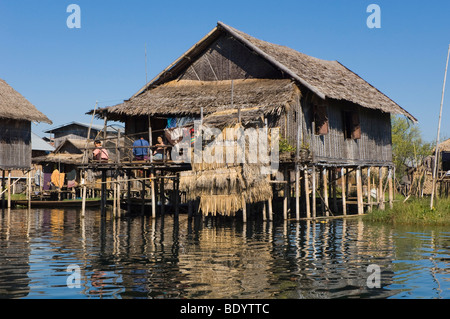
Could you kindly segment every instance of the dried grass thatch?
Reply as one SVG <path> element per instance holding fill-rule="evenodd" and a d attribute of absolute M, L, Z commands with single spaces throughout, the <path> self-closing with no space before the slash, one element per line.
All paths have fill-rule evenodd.
<path fill-rule="evenodd" d="M 233 91 L 231 81 L 205 81 L 175 80 L 161 85 L 118 105 L 98 110 L 99 116 L 106 116 L 110 119 L 116 120 L 126 116 L 136 116 L 161 115 L 168 116 L 199 115 L 203 107 L 205 115 L 236 108 L 247 109 L 258 108 L 258 114 L 279 114 L 286 107 L 293 103 L 300 93 L 294 82 L 290 80 L 246 79 L 246 80 L 233 80 Z"/>
<path fill-rule="evenodd" d="M 28 100 L 15 90 L 2 79 L 0 79 L 0 118 L 41 122 L 52 124 L 52 121 L 47 118 L 44 114 L 37 110 L 35 106 L 28 101 Z"/>
<path fill-rule="evenodd" d="M 199 209 L 205 214 L 233 216 L 237 211 L 242 210 L 244 205 L 273 199 L 272 188 L 263 170 L 267 164 L 257 163 L 227 164 L 224 160 L 224 163 L 212 162 L 214 163 L 196 163 L 192 162 L 192 171 L 180 172 L 180 190 L 186 192 L 188 200 L 200 200 Z M 214 147 L 218 147 L 213 144 L 209 144 L 204 148 Z M 249 158 L 247 153 L 245 160 Z M 248 153 L 248 146 L 245 151 Z M 215 153 L 211 150 L 211 154 Z M 226 153 L 224 149 L 223 154 Z"/>

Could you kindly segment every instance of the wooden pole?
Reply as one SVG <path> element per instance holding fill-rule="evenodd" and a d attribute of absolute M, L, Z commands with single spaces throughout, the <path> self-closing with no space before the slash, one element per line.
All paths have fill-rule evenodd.
<path fill-rule="evenodd" d="M 295 170 L 295 193 L 296 211 L 296 219 L 297 221 L 300 220 L 300 170 L 299 165 L 300 164 L 296 163 Z"/>
<path fill-rule="evenodd" d="M 312 218 L 315 219 L 316 217 L 316 169 L 314 165 L 312 167 Z"/>
<path fill-rule="evenodd" d="M 391 210 L 393 207 L 393 194 L 394 196 L 393 189 L 393 171 L 392 167 L 389 167 L 388 179 L 389 195 L 389 205 Z"/>
<path fill-rule="evenodd" d="M 333 194 L 333 206 L 334 212 L 338 212 L 337 195 L 337 186 L 338 174 L 335 167 L 332 170 L 332 174 L 331 174 L 333 181 L 333 186 L 332 190 Z"/>
<path fill-rule="evenodd" d="M 101 214 L 102 216 L 105 214 L 106 210 L 106 202 L 107 196 L 106 191 L 106 170 L 104 169 L 102 169 L 102 175 L 101 194 Z"/>
<path fill-rule="evenodd" d="M 152 218 L 156 218 L 156 208 L 157 204 L 156 199 L 156 194 L 154 177 L 155 177 L 154 169 L 152 169 L 151 174 L 151 196 L 152 214 Z"/>
<path fill-rule="evenodd" d="M 11 172 L 9 169 L 8 173 L 7 190 L 8 188 L 7 195 L 8 200 L 7 204 L 7 208 L 11 208 Z M 42 182 L 41 183 L 42 185 Z"/>
<path fill-rule="evenodd" d="M 380 211 L 385 209 L 384 200 L 383 181 L 383 167 L 379 167 L 379 180 L 378 201 Z"/>
<path fill-rule="evenodd" d="M 284 171 L 284 181 L 285 181 L 284 185 L 284 189 L 283 208 L 283 216 L 284 220 L 287 220 L 288 218 L 288 206 L 289 180 L 287 168 L 285 168 Z"/>
<path fill-rule="evenodd" d="M 434 197 L 437 174 L 438 171 L 437 167 L 438 162 L 439 138 L 441 125 L 442 111 L 444 99 L 445 90 L 447 74 L 449 60 L 450 54 L 450 45 L 449 45 L 447 57 L 447 59 L 445 71 L 444 80 L 442 92 L 440 109 L 437 134 L 436 141 L 435 155 L 434 164 L 432 190 L 430 205 L 430 208 L 433 209 L 434 205 Z"/>
<path fill-rule="evenodd" d="M 304 183 L 305 195 L 306 211 L 306 215 L 308 219 L 311 218 L 310 196 L 309 191 L 309 180 L 307 167 L 305 165 L 304 172 Z"/>
<path fill-rule="evenodd" d="M 164 187 L 164 177 L 163 172 L 161 172 L 160 185 L 160 198 L 161 212 L 161 216 L 164 216 L 165 212 L 165 204 Z"/>
<path fill-rule="evenodd" d="M 120 183 L 122 178 L 121 178 L 120 174 L 117 178 L 117 186 L 116 184 L 117 190 L 117 205 L 116 203 L 117 208 L 117 212 L 119 217 L 121 216 L 121 187 Z"/>
<path fill-rule="evenodd" d="M 2 170 L 2 174 L 1 191 L 1 204 L 2 210 L 4 210 L 6 206 L 5 203 L 5 190 L 4 192 L 5 186 L 5 170 Z"/>
<path fill-rule="evenodd" d="M 113 216 L 116 217 L 117 217 L 117 198 L 116 200 L 117 194 L 117 190 L 116 183 L 113 183 Z"/>
<path fill-rule="evenodd" d="M 83 219 L 85 217 L 86 199 L 87 186 L 86 188 L 87 179 L 86 177 L 87 175 L 85 170 L 82 170 L 82 185 L 83 183 L 82 192 L 82 212 L 81 214 Z"/>
<path fill-rule="evenodd" d="M 144 169 L 143 174 L 143 180 L 140 182 L 142 182 L 141 195 L 141 215 L 144 215 L 145 211 L 145 192 L 146 192 L 145 188 L 146 184 L 145 186 L 146 171 Z"/>
<path fill-rule="evenodd" d="M 372 204 L 371 187 L 371 169 L 369 166 L 367 170 L 368 188 L 368 211 L 371 212 L 372 212 Z"/>
<path fill-rule="evenodd" d="M 243 222 L 246 223 L 247 221 L 247 211 L 246 202 L 243 194 L 242 197 L 242 214 Z"/>
<path fill-rule="evenodd" d="M 341 179 L 342 197 L 342 203 L 343 215 L 346 216 L 347 214 L 346 195 L 346 178 L 345 169 L 343 168 L 341 168 Z"/>
<path fill-rule="evenodd" d="M 131 171 L 129 168 L 127 171 L 127 212 L 130 213 L 131 211 Z"/>
<path fill-rule="evenodd" d="M 31 207 L 31 191 L 32 193 L 31 184 L 31 171 L 30 169 L 27 173 L 27 187 L 28 191 L 27 193 L 28 209 L 32 208 Z"/>
<path fill-rule="evenodd" d="M 174 189 L 175 203 L 174 202 L 175 208 L 175 216 L 178 217 L 179 215 L 180 193 L 179 195 L 179 178 L 177 175 L 176 177 L 173 181 L 174 185 Z"/>
<path fill-rule="evenodd" d="M 326 216 L 328 217 L 329 215 L 329 207 L 328 188 L 328 172 L 327 168 L 324 167 L 323 170 L 322 175 L 323 173 L 323 188 L 324 200 L 325 208 L 324 206 Z"/>
<path fill-rule="evenodd" d="M 357 200 L 358 214 L 361 215 L 364 213 L 364 209 L 363 196 L 362 184 L 361 167 L 357 167 L 356 173 L 357 193 Z"/>

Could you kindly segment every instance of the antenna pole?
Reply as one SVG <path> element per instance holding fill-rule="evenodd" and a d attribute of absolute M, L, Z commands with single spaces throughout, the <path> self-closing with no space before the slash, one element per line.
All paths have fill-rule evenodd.
<path fill-rule="evenodd" d="M 450 54 L 450 44 L 449 46 L 446 65 L 444 79 L 440 109 L 438 128 L 435 151 L 434 165 L 433 172 L 433 182 L 430 206 L 430 209 L 433 209 L 434 194 L 435 192 L 436 182 L 438 169 L 437 169 L 439 149 L 439 139 L 441 123 L 442 111 L 443 107 L 444 97 L 446 82 L 447 75 L 448 65 Z"/>

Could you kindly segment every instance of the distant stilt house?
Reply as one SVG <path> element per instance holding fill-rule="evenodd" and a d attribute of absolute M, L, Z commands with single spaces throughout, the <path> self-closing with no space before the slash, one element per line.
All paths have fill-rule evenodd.
<path fill-rule="evenodd" d="M 239 124 L 245 126 L 252 122 L 268 129 L 278 128 L 280 133 L 280 151 L 284 150 L 282 143 L 291 154 L 282 161 L 279 169 L 284 178 L 280 194 L 287 199 L 295 191 L 297 218 L 301 209 L 309 217 L 317 217 L 316 201 L 326 215 L 338 211 L 336 189 L 340 187 L 341 199 L 340 209 L 346 215 L 347 205 L 355 205 L 359 214 L 375 202 L 383 206 L 386 187 L 391 190 L 393 164 L 391 134 L 391 114 L 402 114 L 415 123 L 415 118 L 391 99 L 337 61 L 328 61 L 308 56 L 290 48 L 257 39 L 220 22 L 213 30 L 126 101 L 117 105 L 97 110 L 97 117 L 125 123 L 125 135 L 144 134 L 155 144 L 158 135 L 167 136 L 167 129 L 181 127 L 186 121 L 201 120 L 210 125 L 222 128 Z M 210 193 L 215 199 L 207 205 L 227 205 L 226 200 L 238 201 L 237 194 L 248 195 L 237 187 L 232 197 L 224 197 L 220 204 L 216 198 L 226 194 Z M 347 178 L 352 171 L 356 174 L 357 195 L 353 202 Z M 363 186 L 367 189 L 377 188 L 376 201 L 370 196 L 364 199 Z M 245 204 L 240 203 L 225 209 L 245 209 Z M 284 211 L 295 211 L 284 201 Z M 290 176 L 290 171 L 296 176 L 294 185 Z M 251 203 L 250 195 L 241 202 Z M 209 209 L 205 212 L 217 212 L 216 208 Z M 362 169 L 367 169 L 367 173 L 362 176 Z M 271 200 L 272 196 L 267 194 L 266 199 Z M 265 184 L 263 194 L 267 193 Z"/>
<path fill-rule="evenodd" d="M 44 132 L 53 135 L 54 146 L 57 147 L 61 144 L 67 139 L 74 140 L 76 139 L 81 140 L 85 140 L 90 134 L 89 139 L 93 140 L 97 138 L 110 137 L 115 137 L 122 128 L 112 127 L 106 127 L 106 135 L 105 132 L 105 127 L 101 125 L 92 125 L 80 122 L 75 121 L 68 123 L 51 128 Z"/>
<path fill-rule="evenodd" d="M 52 122 L 32 104 L 3 80 L 0 78 L 0 169 L 2 172 L 2 182 L 5 186 L 5 173 L 14 170 L 31 170 L 32 148 L 32 143 L 31 122 L 42 122 L 51 124 Z"/>

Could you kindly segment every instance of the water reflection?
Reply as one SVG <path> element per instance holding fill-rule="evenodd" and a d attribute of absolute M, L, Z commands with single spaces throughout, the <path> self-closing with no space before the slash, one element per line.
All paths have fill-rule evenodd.
<path fill-rule="evenodd" d="M 110 213 L 102 218 L 99 211 L 89 211 L 83 219 L 77 210 L 36 209 L 4 211 L 0 216 L 0 298 L 315 298 L 446 298 L 449 294 L 450 233 L 440 229 L 393 228 L 389 226 L 368 224 L 359 219 L 330 220 L 325 222 L 277 223 L 254 220 L 244 224 L 233 219 L 198 218 L 191 221 L 183 214 L 177 219 L 171 216 L 155 219 L 144 216 L 124 217 L 116 220 Z M 81 268 L 80 288 L 69 288 L 67 267 L 74 264 Z M 381 270 L 380 288 L 371 288 L 368 284 L 372 277 L 368 267 L 374 264 Z"/>

